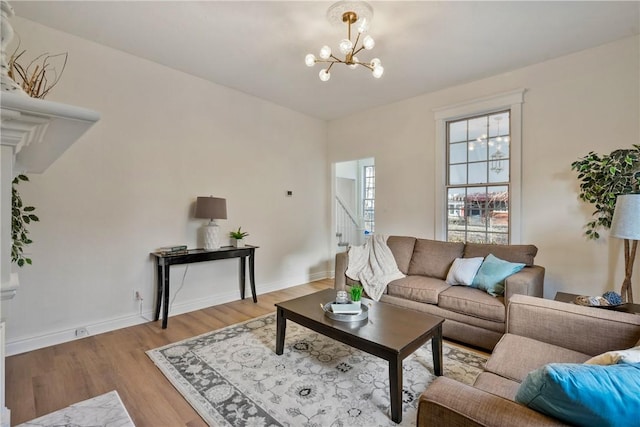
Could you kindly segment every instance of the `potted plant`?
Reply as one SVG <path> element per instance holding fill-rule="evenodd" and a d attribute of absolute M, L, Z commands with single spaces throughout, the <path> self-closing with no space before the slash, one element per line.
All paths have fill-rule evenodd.
<path fill-rule="evenodd" d="M 243 247 L 245 246 L 244 242 L 244 238 L 249 235 L 249 233 L 241 231 L 241 227 L 239 227 L 237 231 L 232 231 L 228 234 L 232 239 L 232 243 L 234 247 Z"/>
<path fill-rule="evenodd" d="M 601 236 L 597 233 L 600 228 L 609 229 L 611 225 L 617 196 L 623 194 L 629 194 L 640 193 L 640 145 L 633 144 L 631 149 L 618 149 L 607 155 L 601 155 L 591 152 L 571 164 L 571 169 L 577 171 L 580 184 L 579 198 L 585 202 L 593 204 L 596 210 L 591 214 L 596 218 L 586 224 L 586 236 L 590 239 L 597 239 Z"/>
<path fill-rule="evenodd" d="M 362 285 L 358 284 L 354 285 L 352 285 L 350 289 L 350 293 L 351 301 L 356 304 L 360 305 L 363 289 Z"/>

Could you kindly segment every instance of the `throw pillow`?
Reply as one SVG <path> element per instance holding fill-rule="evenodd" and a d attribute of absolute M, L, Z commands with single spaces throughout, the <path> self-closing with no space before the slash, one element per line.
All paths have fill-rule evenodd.
<path fill-rule="evenodd" d="M 640 363 L 640 345 L 627 350 L 620 350 L 607 352 L 600 355 L 594 357 L 584 362 L 585 364 L 600 365 L 611 365 L 621 363 Z"/>
<path fill-rule="evenodd" d="M 552 363 L 530 372 L 518 389 L 515 400 L 537 411 L 561 420 L 572 425 L 593 427 L 638 426 L 640 410 L 640 364 L 620 364 L 607 366 Z"/>
<path fill-rule="evenodd" d="M 485 291 L 494 296 L 504 296 L 504 280 L 509 276 L 521 270 L 525 267 L 525 263 L 513 263 L 497 258 L 493 254 L 489 254 L 484 260 L 473 281 L 471 286 Z"/>
<path fill-rule="evenodd" d="M 483 257 L 477 257 L 473 258 L 456 258 L 450 268 L 445 282 L 450 285 L 458 285 L 471 286 L 472 283 L 484 259 Z"/>

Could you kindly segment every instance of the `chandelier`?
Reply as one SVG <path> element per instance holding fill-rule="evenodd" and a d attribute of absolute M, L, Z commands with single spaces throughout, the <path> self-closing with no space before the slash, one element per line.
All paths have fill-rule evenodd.
<path fill-rule="evenodd" d="M 355 56 L 363 50 L 371 50 L 375 45 L 374 39 L 369 35 L 362 36 L 369 28 L 370 22 L 373 16 L 373 9 L 369 4 L 363 1 L 341 1 L 330 6 L 327 12 L 327 19 L 333 23 L 345 23 L 347 27 L 347 38 L 341 40 L 339 44 L 339 51 L 344 55 L 344 59 L 335 56 L 329 46 L 325 45 L 320 49 L 319 58 L 312 54 L 306 55 L 305 62 L 307 66 L 312 67 L 317 63 L 325 63 L 330 65 L 319 72 L 320 81 L 327 81 L 331 78 L 330 71 L 334 64 L 339 63 L 344 64 L 353 69 L 362 66 L 372 71 L 373 77 L 380 78 L 384 71 L 380 59 L 375 58 L 368 62 L 362 62 Z M 354 23 L 357 31 L 354 42 L 352 40 L 352 27 Z"/>

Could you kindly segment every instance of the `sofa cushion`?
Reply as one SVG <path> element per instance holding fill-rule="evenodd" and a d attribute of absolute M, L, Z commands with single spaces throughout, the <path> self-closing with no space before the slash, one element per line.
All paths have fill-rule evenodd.
<path fill-rule="evenodd" d="M 480 389 L 513 401 L 520 386 L 520 383 L 485 371 L 480 374 L 476 379 L 473 385 L 474 388 Z"/>
<path fill-rule="evenodd" d="M 534 259 L 537 253 L 538 249 L 535 245 L 510 245 L 488 244 L 466 243 L 464 250 L 464 258 L 481 257 L 486 257 L 490 254 L 510 262 L 523 263 L 529 266 L 534 265 Z"/>
<path fill-rule="evenodd" d="M 408 274 L 409 265 L 413 254 L 416 238 L 412 237 L 396 236 L 389 236 L 386 242 L 394 256 L 399 270 L 404 274 Z"/>
<path fill-rule="evenodd" d="M 506 311 L 503 298 L 496 298 L 481 290 L 467 287 L 453 286 L 440 293 L 438 300 L 438 306 L 441 308 L 479 318 L 497 322 L 504 322 L 506 317 Z"/>
<path fill-rule="evenodd" d="M 451 266 L 456 258 L 461 258 L 464 250 L 464 243 L 458 242 L 446 242 L 424 239 L 417 239 L 409 266 L 407 275 L 419 275 L 437 278 L 444 280 Z"/>
<path fill-rule="evenodd" d="M 516 395 L 516 401 L 522 403 L 535 410 L 564 421 L 573 425 L 595 427 L 612 426 L 638 426 L 640 419 L 640 364 L 620 364 L 607 366 L 574 364 L 552 363 L 530 373 L 520 387 Z"/>
<path fill-rule="evenodd" d="M 475 258 L 456 258 L 454 261 L 447 274 L 446 283 L 452 285 L 456 285 L 471 286 L 474 278 L 483 261 L 483 257 L 477 257 Z"/>
<path fill-rule="evenodd" d="M 485 291 L 491 295 L 496 296 L 504 296 L 504 281 L 507 277 L 520 271 L 525 267 L 525 263 L 513 263 L 497 258 L 490 253 L 485 259 L 475 277 L 471 286 Z"/>
<path fill-rule="evenodd" d="M 438 294 L 450 287 L 442 280 L 429 277 L 413 275 L 415 276 L 410 276 L 390 282 L 387 287 L 387 295 L 399 297 L 414 301 L 432 304 L 438 304 Z"/>
<path fill-rule="evenodd" d="M 515 381 L 520 382 L 525 378 L 528 373 L 546 364 L 555 362 L 578 363 L 582 363 L 589 359 L 589 355 L 566 349 L 561 347 L 524 337 L 507 333 L 501 339 L 496 346 L 490 358 L 485 365 L 485 370 Z"/>

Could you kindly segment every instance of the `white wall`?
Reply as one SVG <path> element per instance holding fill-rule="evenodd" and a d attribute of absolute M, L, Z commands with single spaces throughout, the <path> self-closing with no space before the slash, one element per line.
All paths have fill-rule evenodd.
<path fill-rule="evenodd" d="M 592 150 L 603 154 L 640 142 L 640 38 L 636 36 L 504 74 L 420 96 L 331 122 L 329 126 L 329 162 L 372 156 L 376 158 L 376 230 L 380 233 L 434 238 L 435 132 L 434 109 L 523 87 L 527 89 L 523 106 L 522 242 L 536 244 L 540 248 L 535 262 L 546 267 L 545 296 L 551 298 L 560 290 L 583 294 L 599 295 L 607 290 L 619 291 L 623 276 L 622 241 L 608 238 L 607 233 L 596 243 L 583 238 L 583 227 L 594 209 L 576 198 L 579 185 L 575 173 L 570 170 L 571 163 Z M 636 274 L 632 282 L 636 293 L 640 295 L 640 274 Z M 357 129 L 351 125 L 359 122 Z"/>
<path fill-rule="evenodd" d="M 155 269 L 149 252 L 168 244 L 198 245 L 197 232 L 204 221 L 192 219 L 195 197 L 210 195 L 227 198 L 228 220 L 219 222 L 225 235 L 239 226 L 250 233 L 247 243 L 261 246 L 256 252 L 256 277 L 258 294 L 326 277 L 330 250 L 329 173 L 326 148 L 327 123 L 139 58 L 15 17 L 11 21 L 29 58 L 46 51 L 69 53 L 69 62 L 60 82 L 47 99 L 100 111 L 102 119 L 42 175 L 30 175 L 31 183 L 20 184 L 24 201 L 35 206 L 41 221 L 29 227 L 34 241 L 30 248 L 34 265 L 20 270 L 20 290 L 14 300 L 2 304 L 2 312 L 7 321 L 7 339 L 10 354 L 73 338 L 75 328 L 87 326 L 91 334 L 143 321 L 132 296 L 134 288 L 143 294 L 145 316 L 150 315 L 155 287 Z M 173 314 L 238 299 L 238 259 L 192 264 L 171 310 Z M 172 299 L 182 280 L 185 266 L 172 267 Z M 287 190 L 293 190 L 293 197 L 284 197 Z"/>

